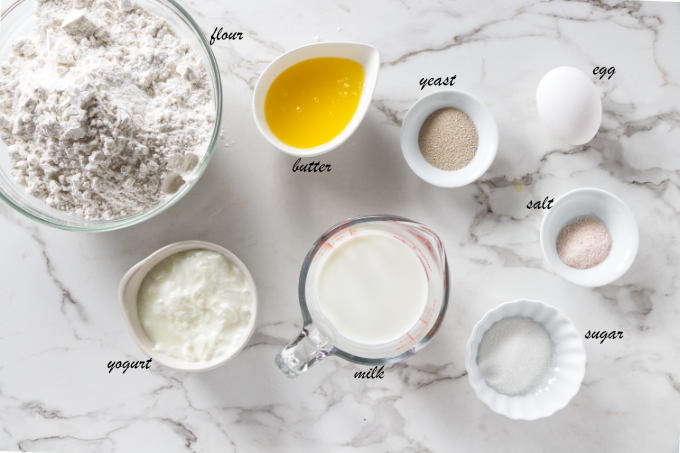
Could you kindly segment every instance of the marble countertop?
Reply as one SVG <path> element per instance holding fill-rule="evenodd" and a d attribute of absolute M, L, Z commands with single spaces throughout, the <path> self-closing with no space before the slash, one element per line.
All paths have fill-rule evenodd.
<path fill-rule="evenodd" d="M 0 449 L 49 452 L 392 451 L 417 452 L 676 452 L 680 430 L 680 123 L 680 5 L 671 3 L 507 1 L 275 1 L 227 2 L 216 0 L 181 1 L 208 35 L 217 26 L 245 33 L 243 41 L 220 41 L 213 46 L 222 73 L 224 89 L 224 136 L 203 178 L 179 204 L 146 223 L 120 231 L 98 234 L 69 233 L 38 225 L 4 205 L 0 206 L 2 307 L 0 326 Z M 429 224 L 444 240 L 451 265 L 452 297 L 442 328 L 429 346 L 414 357 L 386 369 L 384 380 L 354 380 L 354 371 L 366 369 L 333 357 L 292 381 L 277 369 L 272 358 L 302 327 L 296 291 L 299 268 L 310 244 L 329 226 L 348 216 L 390 212 Z M 208 240 L 229 248 L 247 263 L 258 285 L 261 306 L 257 329 L 246 349 L 226 366 L 203 374 L 183 374 L 162 367 L 107 374 L 109 360 L 146 360 L 125 327 L 116 299 L 117 283 L 130 266 L 164 244 L 185 239 Z M 363 124 L 346 145 L 321 159 L 333 165 L 331 174 L 292 174 L 293 159 L 275 150 L 259 135 L 251 117 L 250 98 L 258 72 L 283 51 L 314 40 L 368 41 L 380 50 L 382 62 L 375 99 Z M 550 418 L 532 422 L 512 421 L 492 412 L 476 398 L 466 379 L 464 345 L 476 320 L 500 302 L 522 297 L 540 299 L 561 308 L 583 334 L 588 330 L 623 330 L 624 340 L 586 343 L 588 365 L 582 389 L 568 406 Z M 418 79 L 457 74 L 456 87 L 478 94 L 497 116 L 501 140 L 497 159 L 481 180 L 462 189 L 442 190 L 420 181 L 405 164 L 399 148 L 399 124 L 409 106 L 421 95 Z M 633 210 L 641 231 L 640 253 L 631 270 L 617 282 L 596 290 L 574 286 L 545 269 L 537 239 L 542 212 L 526 210 L 527 202 L 583 186 L 597 186 L 618 194 Z M 552 139 L 538 120 L 534 105 L 535 86 L 546 70 L 565 63 L 590 72 L 596 66 L 616 66 L 615 77 L 596 82 L 603 92 L 603 126 L 591 144 L 571 148 Z"/>

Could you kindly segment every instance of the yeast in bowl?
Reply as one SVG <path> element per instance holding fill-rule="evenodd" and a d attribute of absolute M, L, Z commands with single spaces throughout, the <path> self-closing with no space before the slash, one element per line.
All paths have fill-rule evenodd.
<path fill-rule="evenodd" d="M 498 129 L 492 113 L 479 99 L 468 93 L 458 90 L 439 90 L 422 97 L 414 103 L 407 113 L 401 128 L 401 145 L 402 153 L 411 170 L 423 180 L 439 187 L 459 187 L 473 182 L 485 173 L 495 158 L 498 145 Z M 465 147 L 465 151 L 459 152 L 453 148 L 461 145 Z M 423 148 L 435 142 L 436 146 L 429 150 Z M 429 132 L 424 136 L 425 131 Z"/>

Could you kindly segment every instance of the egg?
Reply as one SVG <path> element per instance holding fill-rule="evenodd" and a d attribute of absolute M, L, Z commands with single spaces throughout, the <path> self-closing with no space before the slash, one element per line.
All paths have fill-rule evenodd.
<path fill-rule="evenodd" d="M 600 93 L 588 76 L 577 68 L 562 66 L 553 69 L 544 75 L 538 85 L 536 93 L 536 104 L 539 117 L 550 131 L 558 138 L 571 145 L 581 145 L 591 141 L 599 129 L 602 117 L 602 107 Z"/>

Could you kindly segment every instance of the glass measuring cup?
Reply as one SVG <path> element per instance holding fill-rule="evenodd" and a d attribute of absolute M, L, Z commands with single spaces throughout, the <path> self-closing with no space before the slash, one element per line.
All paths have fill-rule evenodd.
<path fill-rule="evenodd" d="M 375 215 L 349 219 L 331 228 L 317 239 L 305 258 L 301 271 L 298 290 L 303 320 L 303 327 L 299 335 L 278 354 L 275 361 L 285 375 L 295 377 L 304 372 L 311 366 L 330 355 L 335 355 L 356 363 L 368 365 L 389 365 L 416 353 L 427 344 L 438 330 L 447 308 L 449 289 L 448 264 L 443 244 L 437 235 L 426 226 L 402 217 L 383 215 Z M 398 338 L 383 344 L 371 344 L 359 343 L 342 335 L 320 310 L 317 292 L 317 276 L 321 266 L 336 244 L 347 239 L 348 235 L 356 235 L 369 230 L 392 236 L 411 248 L 420 261 L 427 277 L 427 294 L 424 308 L 419 318 L 411 328 Z"/>

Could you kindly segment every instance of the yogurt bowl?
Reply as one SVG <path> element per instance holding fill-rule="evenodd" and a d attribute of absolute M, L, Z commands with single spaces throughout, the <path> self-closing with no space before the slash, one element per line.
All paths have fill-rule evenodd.
<path fill-rule="evenodd" d="M 257 128 L 269 143 L 285 153 L 298 157 L 312 157 L 326 153 L 340 146 L 355 132 L 367 112 L 371 102 L 378 75 L 379 63 L 379 54 L 377 49 L 371 45 L 352 42 L 325 42 L 305 45 L 287 52 L 277 58 L 268 65 L 259 78 L 255 86 L 252 103 L 253 114 Z M 265 113 L 265 101 L 270 88 L 275 79 L 284 71 L 294 65 L 303 61 L 321 57 L 344 58 L 356 61 L 362 66 L 364 71 L 363 86 L 358 105 L 350 121 L 340 133 L 330 140 L 317 146 L 309 148 L 300 148 L 289 145 L 280 140 L 270 129 Z"/>
<path fill-rule="evenodd" d="M 202 241 L 182 241 L 165 246 L 150 255 L 132 267 L 123 277 L 119 286 L 118 296 L 121 310 L 126 323 L 139 347 L 150 357 L 164 366 L 183 371 L 206 371 L 219 367 L 237 355 L 246 345 L 255 329 L 258 302 L 256 288 L 253 278 L 243 262 L 238 257 L 228 250 L 218 245 Z M 245 335 L 241 338 L 239 344 L 231 350 L 229 354 L 216 357 L 209 361 L 195 362 L 177 358 L 154 348 L 154 344 L 145 331 L 141 323 L 138 308 L 138 293 L 143 282 L 148 273 L 158 264 L 165 259 L 178 253 L 197 249 L 216 252 L 222 255 L 228 262 L 233 263 L 244 276 L 252 296 L 252 307 L 251 314 Z"/>

